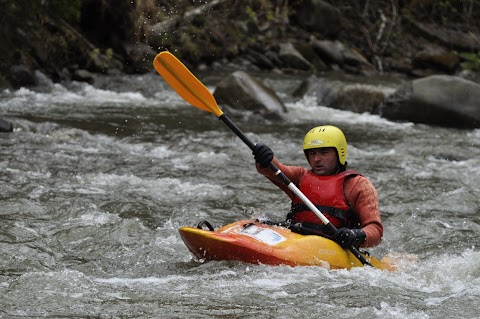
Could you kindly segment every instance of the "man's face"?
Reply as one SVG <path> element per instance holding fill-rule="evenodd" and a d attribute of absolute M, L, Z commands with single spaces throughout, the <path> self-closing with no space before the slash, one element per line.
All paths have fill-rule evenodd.
<path fill-rule="evenodd" d="M 311 149 L 306 151 L 307 158 L 313 172 L 318 175 L 330 175 L 334 174 L 337 170 L 338 166 L 338 158 L 336 149 L 332 147 L 328 147 L 324 148 L 319 148 Z"/>

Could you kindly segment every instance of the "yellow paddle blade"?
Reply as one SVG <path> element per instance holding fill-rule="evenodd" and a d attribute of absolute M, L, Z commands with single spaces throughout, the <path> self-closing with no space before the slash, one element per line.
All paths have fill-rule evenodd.
<path fill-rule="evenodd" d="M 184 64 L 168 51 L 163 51 L 156 56 L 153 63 L 154 68 L 177 93 L 180 96 L 187 102 L 196 107 L 214 114 L 219 117 L 224 113 L 218 106 L 215 99 L 208 89 L 192 74 Z"/>

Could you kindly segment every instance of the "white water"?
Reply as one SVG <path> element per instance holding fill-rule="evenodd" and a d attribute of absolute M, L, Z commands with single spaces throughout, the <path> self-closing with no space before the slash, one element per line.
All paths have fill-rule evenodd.
<path fill-rule="evenodd" d="M 284 123 L 255 124 L 242 118 L 232 118 L 254 142 L 263 142 L 271 146 L 278 158 L 286 163 L 305 165 L 300 143 L 306 131 L 313 126 L 330 123 L 343 128 L 350 143 L 348 159 L 350 166 L 369 177 L 378 190 L 385 229 L 383 244 L 369 251 L 375 256 L 393 255 L 398 257 L 399 270 L 391 273 L 368 268 L 334 271 L 316 267 L 273 267 L 223 262 L 201 263 L 193 259 L 178 235 L 177 228 L 206 218 L 217 227 L 237 219 L 264 216 L 277 220 L 284 218 L 289 204 L 286 196 L 256 173 L 250 150 L 213 116 L 187 105 L 156 76 L 152 74 L 140 77 L 104 78 L 95 87 L 85 84 L 57 84 L 37 90 L 4 91 L 0 96 L 0 116 L 15 123 L 14 133 L 0 134 L 0 317 L 11 318 L 51 317 L 150 318 L 366 318 L 478 318 L 477 303 L 480 293 L 480 214 L 480 131 L 438 128 L 408 123 L 394 123 L 375 116 L 329 109 L 318 105 L 313 97 L 288 102 L 288 120 Z"/>

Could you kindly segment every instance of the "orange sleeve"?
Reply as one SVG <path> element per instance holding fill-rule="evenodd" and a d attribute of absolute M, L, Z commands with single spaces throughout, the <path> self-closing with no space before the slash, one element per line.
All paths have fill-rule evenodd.
<path fill-rule="evenodd" d="M 299 166 L 293 166 L 285 165 L 281 163 L 274 157 L 272 163 L 276 165 L 288 178 L 293 184 L 297 185 L 303 176 L 308 170 L 306 168 Z M 290 199 L 293 199 L 294 195 L 292 191 L 280 180 L 270 168 L 261 168 L 258 162 L 256 165 L 257 171 L 269 179 L 272 183 L 276 185 L 281 189 L 288 195 Z"/>
<path fill-rule="evenodd" d="M 377 192 L 373 185 L 366 177 L 360 176 L 355 176 L 345 180 L 344 190 L 347 201 L 359 218 L 362 230 L 366 232 L 366 240 L 360 247 L 372 247 L 378 245 L 381 241 L 383 234 L 383 226 L 381 220 L 379 209 Z"/>

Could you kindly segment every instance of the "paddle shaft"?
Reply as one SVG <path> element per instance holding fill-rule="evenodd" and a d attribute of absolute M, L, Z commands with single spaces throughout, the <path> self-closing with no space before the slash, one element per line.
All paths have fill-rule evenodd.
<path fill-rule="evenodd" d="M 325 225 L 327 227 L 334 233 L 338 230 L 318 209 L 290 180 L 273 162 L 270 162 L 268 167 L 273 171 L 288 188 L 306 204 Z M 255 144 L 249 140 L 247 136 L 240 130 L 236 124 L 231 121 L 224 112 L 219 118 L 221 120 L 253 151 L 255 146 Z M 352 246 L 348 248 L 359 260 L 363 265 L 367 265 L 372 266 L 359 251 L 356 247 Z"/>

